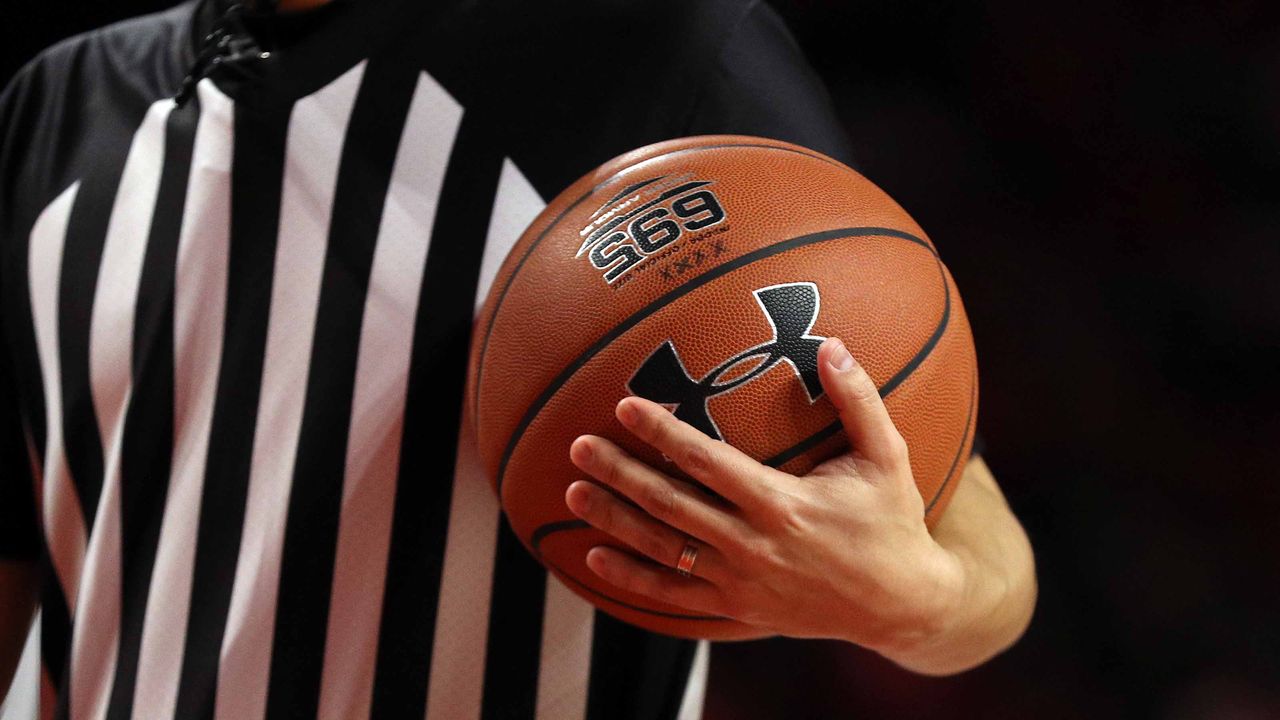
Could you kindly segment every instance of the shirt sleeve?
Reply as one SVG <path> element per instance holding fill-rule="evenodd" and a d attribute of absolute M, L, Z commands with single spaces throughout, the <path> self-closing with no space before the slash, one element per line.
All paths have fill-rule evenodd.
<path fill-rule="evenodd" d="M 21 418 L 20 404 L 13 371 L 9 340 L 7 310 L 0 300 L 0 559 L 29 560 L 38 556 L 41 548 L 41 536 L 28 445 Z M 7 245 L 19 239 L 13 236 L 15 211 L 13 197 L 15 144 L 21 141 L 14 130 L 17 124 L 14 120 L 29 81 L 28 66 L 16 76 L 0 96 L 0 243 Z M 5 288 L 0 287 L 0 298 L 6 297 Z"/>
<path fill-rule="evenodd" d="M 0 371 L 0 558 L 28 560 L 36 558 L 40 549 L 40 533 L 26 441 L 20 420 L 17 399 L 9 366 L 8 353 L 4 351 Z"/>
<path fill-rule="evenodd" d="M 764 2 L 757 0 L 747 5 L 726 36 L 713 68 L 699 89 L 686 135 L 715 134 L 745 134 L 784 140 L 819 151 L 854 168 L 858 167 L 847 135 L 836 114 L 826 86 L 805 58 L 799 45 L 777 13 Z M 973 442 L 971 456 L 982 455 L 987 445 L 979 432 Z"/>
<path fill-rule="evenodd" d="M 855 167 L 847 135 L 837 118 L 827 89 L 805 58 L 797 42 L 775 10 L 758 0 L 748 4 L 729 28 L 718 55 L 698 91 L 686 135 L 713 134 L 741 134 L 772 138 L 805 146 Z"/>

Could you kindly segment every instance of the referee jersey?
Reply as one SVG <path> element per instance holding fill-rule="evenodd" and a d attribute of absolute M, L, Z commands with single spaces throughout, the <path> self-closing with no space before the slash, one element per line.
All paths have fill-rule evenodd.
<path fill-rule="evenodd" d="M 130 718 L 697 718 L 706 679 L 708 646 L 643 632 L 595 611 L 534 563 L 505 524 L 460 417 L 469 333 L 474 315 L 508 249 L 549 198 L 593 166 L 632 147 L 677 136 L 716 132 L 775 136 L 849 160 L 824 91 L 774 12 L 756 2 L 422 2 L 418 0 L 341 0 L 297 16 L 250 15 L 230 24 L 221 0 L 200 0 L 65 41 L 29 63 L 0 97 L 0 532 L 0 557 L 42 560 L 41 687 L 45 717 Z"/>

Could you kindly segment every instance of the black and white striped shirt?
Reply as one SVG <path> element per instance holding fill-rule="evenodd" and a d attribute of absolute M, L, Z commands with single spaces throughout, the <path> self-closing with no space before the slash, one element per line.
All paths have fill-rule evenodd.
<path fill-rule="evenodd" d="M 778 19 L 766 6 L 739 0 L 635 3 L 429 3 L 412 0 L 340 1 L 301 17 L 248 19 L 262 50 L 215 68 L 182 105 L 171 99 L 224 8 L 204 0 L 69 40 L 43 53 L 14 79 L 0 101 L 0 304 L 5 344 L 0 389 L 0 555 L 46 561 L 41 624 L 43 715 L 76 718 L 697 718 L 710 650 L 700 644 L 649 634 L 601 615 L 537 566 L 506 526 L 460 419 L 470 322 L 507 250 L 546 201 L 579 175 L 619 152 L 661 139 L 710 131 L 776 136 L 849 159 L 824 93 Z"/>

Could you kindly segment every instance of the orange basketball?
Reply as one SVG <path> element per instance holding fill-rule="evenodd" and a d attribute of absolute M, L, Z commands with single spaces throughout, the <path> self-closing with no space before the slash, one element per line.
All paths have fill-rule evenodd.
<path fill-rule="evenodd" d="M 880 387 L 891 417 L 909 445 L 911 465 L 931 524 L 941 515 L 969 455 L 977 407 L 976 358 L 968 322 L 955 283 L 922 230 L 890 197 L 855 171 L 821 154 L 780 141 L 738 136 L 703 136 L 650 145 L 609 161 L 561 193 L 529 227 L 503 263 L 478 320 L 473 339 L 467 403 L 482 456 L 513 530 L 535 556 L 566 585 L 606 612 L 647 629 L 678 636 L 717 638 L 740 636 L 744 628 L 732 620 L 702 615 L 612 587 L 588 569 L 584 557 L 591 546 L 618 543 L 575 517 L 564 504 L 567 485 L 586 476 L 569 461 L 569 444 L 582 433 L 604 436 L 657 468 L 674 473 L 674 466 L 626 431 L 614 417 L 615 404 L 632 393 L 672 407 L 677 417 L 769 464 L 798 475 L 848 447 L 835 410 L 822 393 L 817 374 L 816 350 L 824 337 L 839 336 Z"/>

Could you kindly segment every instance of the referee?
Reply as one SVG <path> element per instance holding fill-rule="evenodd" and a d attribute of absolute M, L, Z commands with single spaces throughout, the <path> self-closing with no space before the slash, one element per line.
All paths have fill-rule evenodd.
<path fill-rule="evenodd" d="M 776 15 L 763 3 L 738 0 L 611 2 L 357 0 L 189 1 L 172 9 L 72 38 L 42 53 L 14 78 L 0 101 L 0 687 L 7 687 L 35 608 L 40 605 L 41 715 L 60 718 L 471 718 L 699 718 L 709 656 L 708 645 L 650 634 L 596 612 L 537 566 L 504 523 L 460 418 L 470 322 L 506 252 L 548 199 L 599 162 L 632 148 L 671 137 L 727 132 L 775 137 L 852 160 L 823 89 Z M 901 597 L 954 597 L 944 623 L 919 617 L 869 646 L 920 672 L 951 673 L 982 661 L 1018 638 L 1028 620 L 1036 591 L 1029 545 L 984 464 L 975 457 L 931 543 L 948 572 L 906 562 Z M 824 635 L 859 640 L 868 614 L 850 613 L 849 631 Z M 879 548 L 875 535 L 842 539 L 839 546 Z M 759 633 L 812 634 L 773 621 Z"/>

